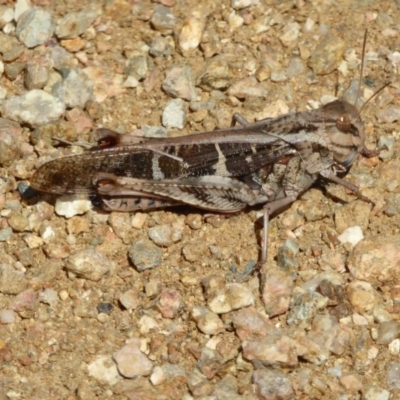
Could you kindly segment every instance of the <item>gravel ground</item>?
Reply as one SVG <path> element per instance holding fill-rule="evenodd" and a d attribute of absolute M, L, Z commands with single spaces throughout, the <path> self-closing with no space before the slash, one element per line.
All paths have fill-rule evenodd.
<path fill-rule="evenodd" d="M 400 68 L 400 1 L 301 1 L 253 0 L 136 2 L 121 0 L 103 2 L 86 0 L 57 2 L 38 0 L 32 5 L 2 0 L 0 5 L 1 103 L 0 136 L 0 399 L 283 399 L 400 399 L 400 189 L 399 172 Z M 262 281 L 254 266 L 259 254 L 260 210 L 252 210 L 224 219 L 216 217 L 205 220 L 201 212 L 187 207 L 133 214 L 99 212 L 86 200 L 29 192 L 28 185 L 35 170 L 48 160 L 85 151 L 81 142 L 93 142 L 93 130 L 102 126 L 124 133 L 152 136 L 174 136 L 230 126 L 232 114 L 239 111 L 251 121 L 290 112 L 310 110 L 344 94 L 355 102 L 364 32 L 368 29 L 361 105 L 389 80 L 391 84 L 361 110 L 369 149 L 385 145 L 378 158 L 358 158 L 346 179 L 357 184 L 374 205 L 357 199 L 342 187 L 330 183 L 310 190 L 270 223 L 268 264 Z M 72 146 L 60 145 L 53 136 L 72 142 Z"/>

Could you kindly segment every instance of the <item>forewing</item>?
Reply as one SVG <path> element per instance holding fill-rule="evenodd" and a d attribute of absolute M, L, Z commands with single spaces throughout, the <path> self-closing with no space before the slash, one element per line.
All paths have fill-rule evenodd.
<path fill-rule="evenodd" d="M 247 131 L 243 128 L 205 133 L 184 137 L 146 141 L 136 144 L 99 149 L 86 152 L 80 155 L 69 156 L 51 161 L 40 167 L 31 180 L 31 187 L 41 191 L 62 194 L 95 194 L 97 189 L 93 186 L 92 179 L 96 173 L 101 172 L 123 177 L 130 177 L 146 180 L 154 180 L 177 179 L 187 177 L 214 176 L 238 177 L 248 175 L 268 164 L 273 163 L 282 156 L 293 153 L 293 148 L 287 143 L 274 136 L 263 133 Z"/>

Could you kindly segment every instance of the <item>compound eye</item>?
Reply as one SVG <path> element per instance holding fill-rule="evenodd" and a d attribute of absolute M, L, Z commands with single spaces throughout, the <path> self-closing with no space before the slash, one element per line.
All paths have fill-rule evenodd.
<path fill-rule="evenodd" d="M 349 167 L 353 163 L 355 159 L 358 154 L 358 150 L 353 150 L 349 155 L 347 159 L 343 162 L 342 161 L 342 165 L 346 168 Z"/>
<path fill-rule="evenodd" d="M 350 118 L 348 114 L 342 114 L 336 121 L 336 125 L 339 130 L 343 132 L 350 132 L 351 130 L 351 122 Z"/>

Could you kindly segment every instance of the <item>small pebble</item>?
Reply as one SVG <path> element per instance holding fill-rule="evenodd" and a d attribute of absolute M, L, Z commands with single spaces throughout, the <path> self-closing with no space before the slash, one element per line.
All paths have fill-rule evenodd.
<path fill-rule="evenodd" d="M 146 316 L 141 317 L 138 324 L 140 331 L 143 335 L 147 335 L 151 332 L 158 332 L 160 328 L 159 325 L 155 319 L 151 317 L 144 315 Z"/>
<path fill-rule="evenodd" d="M 221 379 L 216 385 L 211 395 L 216 397 L 215 398 L 219 399 L 228 396 L 233 399 L 237 396 L 239 395 L 238 379 L 231 374 L 228 373 L 223 377 Z"/>
<path fill-rule="evenodd" d="M 192 14 L 184 23 L 178 37 L 178 42 L 180 49 L 184 52 L 195 49 L 199 46 L 201 40 L 206 21 L 206 10 L 201 10 L 200 12 L 198 11 L 193 12 Z"/>
<path fill-rule="evenodd" d="M 271 118 L 276 117 L 283 114 L 287 114 L 289 112 L 289 108 L 287 104 L 282 100 L 278 100 L 274 102 L 269 102 L 264 108 L 262 112 L 262 118 Z M 296 219 L 298 223 L 301 218 L 303 217 L 299 216 Z"/>
<path fill-rule="evenodd" d="M 149 375 L 151 371 L 153 366 L 151 361 L 140 351 L 140 340 L 137 338 L 133 338 L 128 340 L 128 342 L 125 346 L 118 350 L 113 354 L 113 358 L 116 363 L 118 371 L 123 377 L 128 378 L 135 378 L 141 376 L 145 376 Z"/>
<path fill-rule="evenodd" d="M 182 239 L 182 230 L 176 229 L 172 229 L 170 225 L 164 224 L 162 225 L 158 225 L 149 229 L 148 234 L 150 239 L 157 245 L 163 247 L 168 247 Z"/>
<path fill-rule="evenodd" d="M 204 374 L 197 368 L 194 368 L 190 374 L 188 374 L 187 381 L 188 386 L 190 391 L 192 395 L 199 398 L 210 395 L 213 389 L 213 387 Z"/>
<path fill-rule="evenodd" d="M 158 280 L 150 280 L 150 281 L 146 283 L 145 288 L 146 295 L 149 297 L 153 297 L 159 294 L 160 292 L 160 281 Z"/>
<path fill-rule="evenodd" d="M 373 309 L 376 304 L 376 300 L 377 296 L 371 284 L 367 282 L 361 281 L 353 281 L 348 284 L 346 288 L 347 295 L 350 302 L 354 310 L 355 311 L 362 314 L 368 312 Z"/>
<path fill-rule="evenodd" d="M 392 390 L 395 389 L 397 390 L 400 389 L 400 364 L 396 362 L 391 361 L 386 364 L 386 374 L 388 389 Z"/>
<path fill-rule="evenodd" d="M 158 300 L 157 307 L 160 312 L 164 318 L 171 318 L 171 319 L 176 317 L 182 305 L 182 297 L 178 290 L 172 289 L 166 289 L 162 291 Z"/>
<path fill-rule="evenodd" d="M 203 219 L 201 215 L 199 214 L 189 214 L 186 218 L 185 222 L 191 229 L 195 230 L 200 229 L 203 225 Z"/>
<path fill-rule="evenodd" d="M 311 67 L 316 75 L 324 75 L 329 74 L 337 68 L 342 59 L 344 53 L 345 47 L 345 42 L 338 36 L 332 33 L 328 33 L 321 39 L 312 53 L 308 63 L 309 67 Z"/>
<path fill-rule="evenodd" d="M 73 195 L 64 195 L 56 198 L 55 210 L 56 214 L 67 218 L 71 218 L 77 215 L 83 214 L 93 208 L 92 202 L 88 199 L 80 199 Z"/>
<path fill-rule="evenodd" d="M 58 98 L 67 108 L 79 107 L 84 108 L 85 104 L 93 97 L 93 84 L 92 82 L 82 69 L 76 68 L 70 68 L 64 67 L 62 71 L 63 78 L 61 82 L 56 83 L 52 88 L 52 94 Z"/>
<path fill-rule="evenodd" d="M 268 80 L 270 78 L 271 74 L 271 67 L 267 64 L 264 63 L 258 68 L 255 74 L 256 79 L 261 82 Z M 289 74 L 289 70 L 287 73 Z"/>
<path fill-rule="evenodd" d="M 218 371 L 221 367 L 223 362 L 222 356 L 214 349 L 213 349 L 206 346 L 201 349 L 200 357 L 197 362 L 197 365 L 200 371 L 209 379 L 214 378 Z"/>
<path fill-rule="evenodd" d="M 340 325 L 335 317 L 331 315 L 326 315 L 317 314 L 312 323 L 312 328 L 308 336 L 318 343 L 323 343 L 330 352 L 337 355 L 343 355 L 348 349 L 351 337 L 349 332 Z"/>
<path fill-rule="evenodd" d="M 124 81 L 123 86 L 123 87 L 130 88 L 135 88 L 139 86 L 139 81 L 133 76 L 128 76 L 126 80 Z"/>
<path fill-rule="evenodd" d="M 259 361 L 263 366 L 278 368 L 292 368 L 298 366 L 297 348 L 298 344 L 292 339 L 282 332 L 273 329 L 268 332 L 267 335 L 249 341 L 245 341 L 242 343 L 243 351 L 243 357 L 250 361 Z"/>
<path fill-rule="evenodd" d="M 150 377 L 151 383 L 156 386 L 162 384 L 166 382 L 172 382 L 176 380 L 176 379 L 181 380 L 185 380 L 186 376 L 186 372 L 183 366 L 166 363 L 161 366 L 155 366 Z"/>
<path fill-rule="evenodd" d="M 56 28 L 55 33 L 60 39 L 69 39 L 74 38 L 84 33 L 89 26 L 93 23 L 98 16 L 98 12 L 91 10 L 83 10 L 76 12 L 71 12 L 65 15 L 59 22 Z"/>
<path fill-rule="evenodd" d="M 68 67 L 72 67 L 76 64 L 76 60 L 74 59 L 73 55 L 68 52 L 67 50 L 60 46 L 53 46 L 55 47 L 51 48 L 48 54 L 49 59 L 56 70 L 60 70 L 61 68 Z"/>
<path fill-rule="evenodd" d="M 309 322 L 313 319 L 317 312 L 323 310 L 327 307 L 328 303 L 328 298 L 316 292 L 307 291 L 296 300 L 293 306 L 290 310 L 287 319 L 287 324 L 298 324 L 304 322 Z"/>
<path fill-rule="evenodd" d="M 25 67 L 25 64 L 20 62 L 11 62 L 13 63 L 6 64 L 4 67 L 4 71 L 7 77 L 11 80 L 16 80 Z"/>
<path fill-rule="evenodd" d="M 128 290 L 119 296 L 119 300 L 123 307 L 128 310 L 134 310 L 140 306 L 140 297 L 139 292 L 135 289 L 133 288 Z"/>
<path fill-rule="evenodd" d="M 15 211 L 11 211 L 10 216 L 9 214 L 8 222 L 10 226 L 14 231 L 21 232 L 25 230 L 28 226 L 29 224 L 29 220 L 20 213 Z"/>
<path fill-rule="evenodd" d="M 353 226 L 355 227 L 350 227 L 343 231 L 341 235 L 338 236 L 339 241 L 343 244 L 346 243 L 350 243 L 353 247 L 364 238 L 364 236 L 361 227 L 357 226 Z"/>
<path fill-rule="evenodd" d="M 291 271 L 295 270 L 297 267 L 297 263 L 295 259 L 299 251 L 299 247 L 296 243 L 289 239 L 278 249 L 277 262 L 278 266 L 284 270 Z"/>
<path fill-rule="evenodd" d="M 108 222 L 113 229 L 117 237 L 118 237 L 124 241 L 124 243 L 129 243 L 131 236 L 131 222 L 130 217 L 128 213 L 114 212 L 109 215 Z"/>
<path fill-rule="evenodd" d="M 58 295 L 58 293 L 54 290 L 50 288 L 47 288 L 43 290 L 43 291 L 39 293 L 39 301 L 43 303 L 49 304 L 53 308 L 57 306 L 59 300 Z"/>
<path fill-rule="evenodd" d="M 367 281 L 378 281 L 382 283 L 389 281 L 396 281 L 400 279 L 400 271 L 398 267 L 400 264 L 400 240 L 398 235 L 381 234 L 376 236 L 370 236 L 359 243 L 353 250 L 348 260 L 348 266 L 351 273 L 356 279 Z"/>
<path fill-rule="evenodd" d="M 2 107 L 2 116 L 8 118 L 21 122 L 27 123 L 31 125 L 42 125 L 59 119 L 65 111 L 65 105 L 55 97 L 45 91 L 38 89 L 34 89 L 22 95 L 12 96 L 3 102 Z"/>
<path fill-rule="evenodd" d="M 251 96 L 265 98 L 268 96 L 268 91 L 258 81 L 255 77 L 247 77 L 233 83 L 229 88 L 227 93 L 231 96 L 234 96 L 241 99 L 246 98 Z"/>
<path fill-rule="evenodd" d="M 170 55 L 172 50 L 172 46 L 170 42 L 168 39 L 162 36 L 157 36 L 153 41 L 151 44 L 149 52 L 152 56 L 157 57 L 162 57 L 162 56 L 166 57 Z"/>
<path fill-rule="evenodd" d="M 298 357 L 316 365 L 324 365 L 329 358 L 329 351 L 324 344 L 325 338 L 321 335 L 310 334 L 307 335 L 303 334 L 296 335 L 297 349 L 297 353 Z"/>
<path fill-rule="evenodd" d="M 400 339 L 396 339 L 389 343 L 388 348 L 390 354 L 395 356 L 399 354 L 400 352 Z"/>
<path fill-rule="evenodd" d="M 341 207 L 336 210 L 334 215 L 335 221 L 336 231 L 341 234 L 347 229 L 354 226 L 359 226 L 362 231 L 366 231 L 368 227 L 371 213 L 371 206 L 366 201 L 357 200 Z"/>
<path fill-rule="evenodd" d="M 288 400 L 293 399 L 295 395 L 292 383 L 288 375 L 280 371 L 263 369 L 259 369 L 253 372 L 253 381 L 256 386 L 256 390 L 259 398 L 265 400 L 273 400 L 277 399 L 282 400 Z"/>
<path fill-rule="evenodd" d="M 238 10 L 249 7 L 253 5 L 257 5 L 259 4 L 259 0 L 231 0 L 231 5 L 234 9 Z"/>
<path fill-rule="evenodd" d="M 289 309 L 290 301 L 293 289 L 293 279 L 288 271 L 284 271 L 279 268 L 273 267 L 268 269 L 263 280 L 262 297 L 265 307 L 265 311 L 270 317 L 280 315 L 284 313 Z"/>
<path fill-rule="evenodd" d="M 99 314 L 107 314 L 107 315 L 111 313 L 114 308 L 113 304 L 108 302 L 102 302 L 98 304 L 97 307 L 96 307 Z"/>
<path fill-rule="evenodd" d="M 131 261 L 139 271 L 153 268 L 159 265 L 162 261 L 162 257 L 163 253 L 161 249 L 155 245 L 150 242 L 139 241 L 132 245 L 128 252 L 128 255 Z"/>
<path fill-rule="evenodd" d="M 280 40 L 284 46 L 289 46 L 298 38 L 300 31 L 300 26 L 297 22 L 293 22 L 288 24 L 284 27 L 284 28 L 280 36 Z"/>
<path fill-rule="evenodd" d="M 185 126 L 186 116 L 185 104 L 183 100 L 178 98 L 168 101 L 163 111 L 162 116 L 162 123 L 164 127 L 171 128 L 176 128 L 181 129 Z"/>
<path fill-rule="evenodd" d="M 55 28 L 52 14 L 41 8 L 33 7 L 22 15 L 18 20 L 16 31 L 17 36 L 20 41 L 23 42 L 26 47 L 31 48 L 35 47 L 44 43 L 52 37 Z"/>
<path fill-rule="evenodd" d="M 302 61 L 300 57 L 292 57 L 290 60 L 289 64 L 286 71 L 287 74 L 290 78 L 298 76 L 302 74 L 305 70 L 305 66 Z"/>
<path fill-rule="evenodd" d="M 147 55 L 143 55 L 143 54 L 139 52 L 135 52 L 130 55 L 128 64 L 125 70 L 125 74 L 135 77 L 138 81 L 142 81 L 147 75 L 149 69 L 149 65 Z"/>
<path fill-rule="evenodd" d="M 199 79 L 200 81 L 200 86 L 205 88 L 207 90 L 223 90 L 230 87 L 231 85 L 240 75 L 238 77 L 238 71 L 232 68 L 232 63 L 236 62 L 236 57 L 229 54 L 221 54 L 210 59 L 207 63 L 202 74 Z"/>
<path fill-rule="evenodd" d="M 10 308 L 18 313 L 20 313 L 26 310 L 33 310 L 36 308 L 37 304 L 38 297 L 36 292 L 35 291 L 31 289 L 27 289 L 19 294 L 14 298 Z"/>
<path fill-rule="evenodd" d="M 151 23 L 155 30 L 165 34 L 170 33 L 175 27 L 178 22 L 178 20 L 174 15 L 171 10 L 167 7 L 161 5 L 156 7 L 155 8 L 151 19 Z"/>
<path fill-rule="evenodd" d="M 14 311 L 15 310 L 7 309 L 2 309 L 4 310 L 0 310 L 0 324 L 9 324 L 14 323 L 16 319 L 16 315 Z"/>
<path fill-rule="evenodd" d="M 29 90 L 37 89 L 41 89 L 47 84 L 49 77 L 49 66 L 46 65 L 37 60 L 35 62 L 31 62 L 26 65 L 26 74 L 25 79 L 26 85 Z"/>
<path fill-rule="evenodd" d="M 289 77 L 286 71 L 282 69 L 274 69 L 271 71 L 270 78 L 272 82 L 284 82 L 288 80 L 289 78 Z"/>
<path fill-rule="evenodd" d="M 400 336 L 400 323 L 397 321 L 387 321 L 379 324 L 376 341 L 376 343 L 382 345 L 386 345 L 390 344 L 393 340 L 399 338 Z"/>
<path fill-rule="evenodd" d="M 113 268 L 113 262 L 106 257 L 102 254 L 98 252 L 93 248 L 88 248 L 79 251 L 76 253 L 69 256 L 67 262 L 66 267 L 67 271 L 71 272 L 81 277 L 94 281 L 99 281 L 104 275 L 109 273 Z"/>
<path fill-rule="evenodd" d="M 113 361 L 109 356 L 99 355 L 87 366 L 89 375 L 100 383 L 104 384 L 105 383 L 111 386 L 115 385 L 120 379 L 118 372 L 117 367 Z"/>
<path fill-rule="evenodd" d="M 272 329 L 272 324 L 266 315 L 264 315 L 259 312 L 252 306 L 244 309 L 239 310 L 232 313 L 232 321 L 235 328 L 237 334 L 241 340 L 248 340 L 258 336 L 263 336 L 267 335 L 268 331 Z"/>
<path fill-rule="evenodd" d="M 13 229 L 10 227 L 6 227 L 8 228 L 1 229 L 0 232 L 0 242 L 4 242 L 8 240 L 11 236 L 13 232 Z"/>
<path fill-rule="evenodd" d="M 211 312 L 205 307 L 200 306 L 192 308 L 192 316 L 196 323 L 198 328 L 204 333 L 208 335 L 215 335 L 224 331 L 224 324 L 217 314 Z"/>
<path fill-rule="evenodd" d="M 137 212 L 136 212 L 132 218 L 131 223 L 132 227 L 135 229 L 142 229 L 147 219 L 148 215 L 148 214 Z"/>
<path fill-rule="evenodd" d="M 78 52 L 84 48 L 87 44 L 87 42 L 81 38 L 77 37 L 78 38 L 70 39 L 65 39 L 60 41 L 60 43 L 65 49 L 71 53 L 75 53 Z M 99 48 L 98 51 L 100 52 Z"/>
<path fill-rule="evenodd" d="M 20 57 L 25 50 L 25 48 L 15 37 L 7 35 L 1 32 L 0 33 L 0 52 L 3 56 L 3 62 L 10 62 L 14 61 L 19 57 Z M 4 64 L 3 67 L 4 69 Z"/>
<path fill-rule="evenodd" d="M 21 127 L 18 123 L 5 118 L 0 118 L 0 165 L 9 166 L 13 163 L 20 157 L 21 151 L 20 147 L 18 145 L 18 139 L 21 135 L 22 132 Z"/>
<path fill-rule="evenodd" d="M 348 392 L 353 393 L 361 392 L 363 388 L 363 384 L 361 376 L 355 373 L 346 373 L 348 374 L 343 374 L 339 379 L 339 380 L 341 384 Z"/>
<path fill-rule="evenodd" d="M 162 88 L 166 93 L 175 98 L 180 98 L 189 101 L 195 101 L 197 97 L 192 69 L 187 65 L 175 65 L 166 71 L 166 76 L 162 84 Z"/>
<path fill-rule="evenodd" d="M 28 284 L 28 280 L 24 272 L 18 271 L 12 266 L 8 264 L 4 261 L 2 261 L 2 265 L 0 269 L 0 293 L 7 295 L 17 295 L 25 290 Z"/>
<path fill-rule="evenodd" d="M 253 305 L 255 300 L 254 295 L 249 288 L 241 284 L 235 283 L 227 284 L 224 288 L 219 290 L 211 295 L 207 300 L 207 304 L 211 311 L 217 314 L 225 313 L 248 306 Z"/>
<path fill-rule="evenodd" d="M 382 110 L 377 113 L 378 121 L 382 123 L 392 123 L 396 121 L 400 121 L 400 107 L 392 106 L 391 106 L 383 110 Z"/>
<path fill-rule="evenodd" d="M 390 396 L 390 392 L 378 386 L 374 385 L 367 386 L 367 388 L 364 384 L 363 391 L 363 400 L 389 400 Z"/>
<path fill-rule="evenodd" d="M 376 322 L 380 323 L 383 322 L 390 321 L 393 319 L 391 314 L 384 308 L 381 306 L 375 306 L 373 310 L 373 318 L 374 318 Z"/>

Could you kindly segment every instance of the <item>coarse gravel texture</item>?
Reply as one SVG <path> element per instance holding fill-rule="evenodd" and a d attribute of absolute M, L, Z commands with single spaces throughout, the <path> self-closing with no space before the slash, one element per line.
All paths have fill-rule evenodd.
<path fill-rule="evenodd" d="M 0 1 L 0 250 L 0 400 L 7 399 L 341 399 L 400 399 L 400 148 L 398 144 L 400 112 L 400 1 L 381 0 L 291 1 L 265 0 L 181 1 L 177 0 L 143 1 L 16 1 Z M 382 147 L 379 157 L 357 159 L 346 179 L 356 184 L 374 204 L 360 200 L 340 186 L 330 183 L 313 187 L 284 212 L 270 221 L 268 264 L 262 275 L 253 267 L 259 256 L 260 210 L 251 210 L 228 218 L 212 217 L 204 219 L 201 211 L 187 207 L 128 214 L 98 212 L 88 200 L 30 192 L 29 181 L 36 169 L 48 160 L 84 151 L 84 142 L 93 142 L 93 130 L 103 126 L 120 132 L 162 137 L 229 127 L 233 112 L 239 112 L 251 121 L 295 111 L 307 111 L 346 93 L 354 103 L 360 67 L 364 30 L 368 31 L 360 105 L 389 81 L 390 85 L 362 109 L 368 148 Z M 74 144 L 69 146 L 51 139 L 55 136 Z"/>

